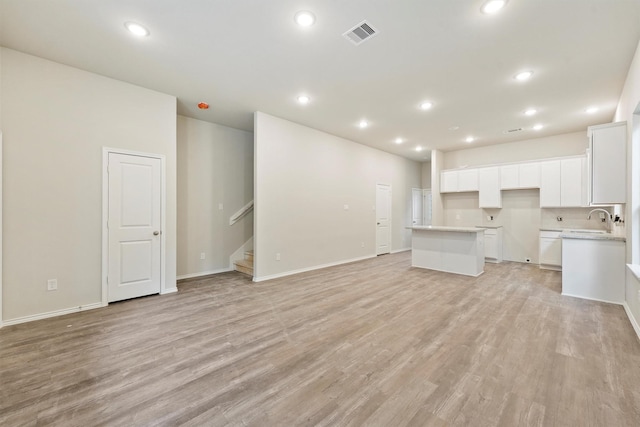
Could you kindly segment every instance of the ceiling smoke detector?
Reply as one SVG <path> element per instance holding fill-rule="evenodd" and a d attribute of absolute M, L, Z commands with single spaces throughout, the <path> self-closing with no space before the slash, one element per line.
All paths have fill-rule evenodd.
<path fill-rule="evenodd" d="M 342 35 L 356 45 L 358 45 L 367 40 L 378 34 L 378 31 L 365 21 L 364 21 L 354 27 Z"/>

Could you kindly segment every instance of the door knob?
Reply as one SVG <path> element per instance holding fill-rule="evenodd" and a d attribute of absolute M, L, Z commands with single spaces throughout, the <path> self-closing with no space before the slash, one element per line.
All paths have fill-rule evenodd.
<path fill-rule="evenodd" d="M 158 231 L 154 231 L 153 234 L 155 236 L 159 235 L 161 233 Z"/>

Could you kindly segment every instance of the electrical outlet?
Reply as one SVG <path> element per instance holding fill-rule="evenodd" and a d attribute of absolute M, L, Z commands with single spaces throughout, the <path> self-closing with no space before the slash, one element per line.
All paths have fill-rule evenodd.
<path fill-rule="evenodd" d="M 349 206 L 348 204 L 344 204 L 343 209 L 346 210 L 344 211 L 349 210 Z"/>
<path fill-rule="evenodd" d="M 205 258 L 205 252 L 201 252 L 200 255 L 200 260 L 204 260 Z"/>
<path fill-rule="evenodd" d="M 280 253 L 276 253 L 276 261 L 280 261 L 281 259 L 281 255 Z"/>
<path fill-rule="evenodd" d="M 57 279 L 51 279 L 47 280 L 47 291 L 52 291 L 57 290 Z"/>

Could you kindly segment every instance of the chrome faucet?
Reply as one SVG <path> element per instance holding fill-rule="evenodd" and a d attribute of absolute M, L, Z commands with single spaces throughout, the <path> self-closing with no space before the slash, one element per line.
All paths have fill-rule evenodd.
<path fill-rule="evenodd" d="M 590 220 L 591 218 L 592 213 L 598 211 L 605 213 L 606 217 L 609 221 L 609 231 L 612 231 L 612 214 L 607 211 L 607 210 L 601 208 L 597 208 L 592 210 L 591 210 L 588 215 L 587 219 Z"/>

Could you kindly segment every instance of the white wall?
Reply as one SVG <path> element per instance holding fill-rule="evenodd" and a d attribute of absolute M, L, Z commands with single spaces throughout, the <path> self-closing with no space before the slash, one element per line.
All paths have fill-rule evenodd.
<path fill-rule="evenodd" d="M 253 133 L 243 131 L 178 115 L 177 128 L 178 235 L 177 273 L 179 278 L 191 277 L 229 270 L 229 256 L 243 244 L 253 236 L 253 213 L 248 214 L 234 225 L 229 226 L 229 218 L 245 205 L 253 199 Z M 201 260 L 199 255 L 205 252 L 205 259 Z M 223 210 L 218 209 L 221 203 Z"/>
<path fill-rule="evenodd" d="M 431 187 L 431 161 L 427 161 L 429 162 L 423 162 L 421 165 L 421 188 L 426 189 L 430 189 Z"/>
<path fill-rule="evenodd" d="M 176 267 L 176 98 L 11 50 L 2 48 L 1 104 L 4 139 L 4 236 L 3 315 L 5 321 L 99 303 L 101 299 L 102 161 L 102 147 L 111 147 L 166 155 L 166 181 L 167 189 L 166 212 L 166 287 L 175 287 Z M 58 291 L 46 292 L 46 280 L 58 278 Z"/>
<path fill-rule="evenodd" d="M 377 183 L 390 184 L 392 188 L 393 205 L 392 218 L 392 251 L 410 247 L 410 232 L 404 228 L 411 223 L 411 187 L 420 187 L 421 164 L 263 113 L 257 112 L 255 116 L 255 275 L 257 280 L 362 258 L 375 256 L 375 196 Z M 276 253 L 281 253 L 281 261 L 276 261 Z"/>
<path fill-rule="evenodd" d="M 628 162 L 627 166 L 628 174 L 627 185 L 626 224 L 627 252 L 626 259 L 627 263 L 640 264 L 640 43 L 639 43 L 627 76 L 613 121 L 627 121 L 628 139 Z M 627 268 L 626 293 L 626 308 L 636 326 L 640 323 L 640 283 L 631 271 Z"/>
<path fill-rule="evenodd" d="M 584 154 L 589 146 L 585 128 L 584 131 L 527 140 L 488 146 L 445 152 L 443 169 L 451 169 L 466 166 L 474 166 L 505 163 Z"/>

